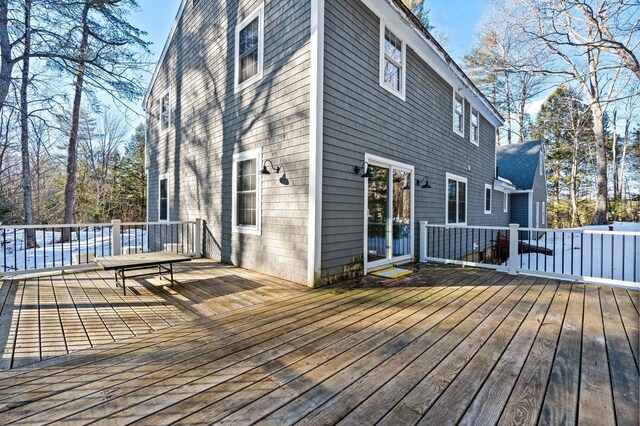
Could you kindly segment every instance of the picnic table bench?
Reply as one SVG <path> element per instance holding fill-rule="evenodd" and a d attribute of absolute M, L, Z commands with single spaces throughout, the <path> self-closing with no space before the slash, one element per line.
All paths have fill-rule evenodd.
<path fill-rule="evenodd" d="M 132 278 L 159 274 L 161 280 L 163 272 L 170 272 L 170 283 L 172 287 L 174 283 L 173 270 L 173 264 L 176 263 L 191 261 L 190 257 L 173 253 L 165 252 L 159 252 L 155 253 L 131 254 L 128 255 L 110 256 L 96 258 L 96 262 L 104 271 L 115 271 L 116 286 L 122 286 L 124 294 L 126 295 L 126 278 Z M 155 268 L 158 267 L 158 272 L 149 272 L 132 275 L 127 275 L 126 272 Z"/>

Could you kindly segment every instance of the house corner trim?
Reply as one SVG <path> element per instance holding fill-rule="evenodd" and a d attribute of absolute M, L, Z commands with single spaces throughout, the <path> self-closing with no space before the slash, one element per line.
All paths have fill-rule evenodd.
<path fill-rule="evenodd" d="M 309 138 L 309 200 L 308 223 L 308 255 L 307 278 L 308 286 L 317 286 L 320 280 L 321 266 L 322 206 L 323 138 L 323 95 L 324 91 L 323 84 L 324 58 L 324 16 L 325 0 L 311 0 L 310 45 L 310 115 Z"/>

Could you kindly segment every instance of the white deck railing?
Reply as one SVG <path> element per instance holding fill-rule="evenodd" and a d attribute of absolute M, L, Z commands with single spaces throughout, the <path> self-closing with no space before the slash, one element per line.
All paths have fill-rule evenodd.
<path fill-rule="evenodd" d="M 202 245 L 202 221 L 197 219 L 193 221 L 134 222 L 122 222 L 118 219 L 108 223 L 82 224 L 27 225 L 8 226 L 0 225 L 0 275 L 13 275 L 27 272 L 31 273 L 48 271 L 67 270 L 95 266 L 95 258 L 99 257 L 124 254 L 170 251 L 200 258 Z M 62 238 L 65 233 L 69 233 L 69 238 Z"/>
<path fill-rule="evenodd" d="M 433 225 L 427 222 L 421 222 L 420 231 L 420 261 L 446 263 L 490 268 L 516 274 L 525 274 L 579 281 L 589 283 L 620 285 L 638 287 L 640 276 L 640 258 L 638 251 L 640 240 L 640 232 L 578 229 L 521 228 L 517 224 L 506 227 L 496 227 Z"/>

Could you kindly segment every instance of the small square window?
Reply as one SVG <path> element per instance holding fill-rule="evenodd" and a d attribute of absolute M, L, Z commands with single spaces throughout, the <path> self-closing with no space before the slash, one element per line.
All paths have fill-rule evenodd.
<path fill-rule="evenodd" d="M 480 123 L 479 112 L 473 108 L 471 108 L 470 121 L 470 141 L 479 147 L 480 128 L 479 123 Z"/>
<path fill-rule="evenodd" d="M 392 93 L 404 100 L 405 98 L 405 91 L 406 69 L 405 64 L 406 60 L 405 43 L 401 40 L 389 29 L 381 22 L 380 57 L 380 85 Z"/>
<path fill-rule="evenodd" d="M 484 211 L 485 214 L 491 214 L 492 204 L 492 189 L 490 184 L 485 184 Z"/>
<path fill-rule="evenodd" d="M 261 79 L 263 75 L 264 37 L 264 4 L 262 4 L 236 27 L 235 46 L 235 90 L 240 90 L 249 85 Z"/>
<path fill-rule="evenodd" d="M 454 90 L 453 103 L 453 129 L 455 133 L 463 137 L 464 137 L 464 98 Z"/>

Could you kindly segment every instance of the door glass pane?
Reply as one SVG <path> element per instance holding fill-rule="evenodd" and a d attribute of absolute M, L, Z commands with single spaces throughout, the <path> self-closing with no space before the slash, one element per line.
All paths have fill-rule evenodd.
<path fill-rule="evenodd" d="M 393 257 L 403 256 L 411 253 L 411 243 L 410 239 L 411 225 L 411 172 L 400 170 L 393 170 L 393 218 L 393 238 L 392 253 Z"/>
<path fill-rule="evenodd" d="M 387 239 L 388 209 L 388 184 L 389 170 L 386 168 L 369 165 L 369 170 L 374 176 L 368 179 L 368 244 L 367 253 L 369 262 L 387 258 L 387 249 L 388 243 Z"/>

